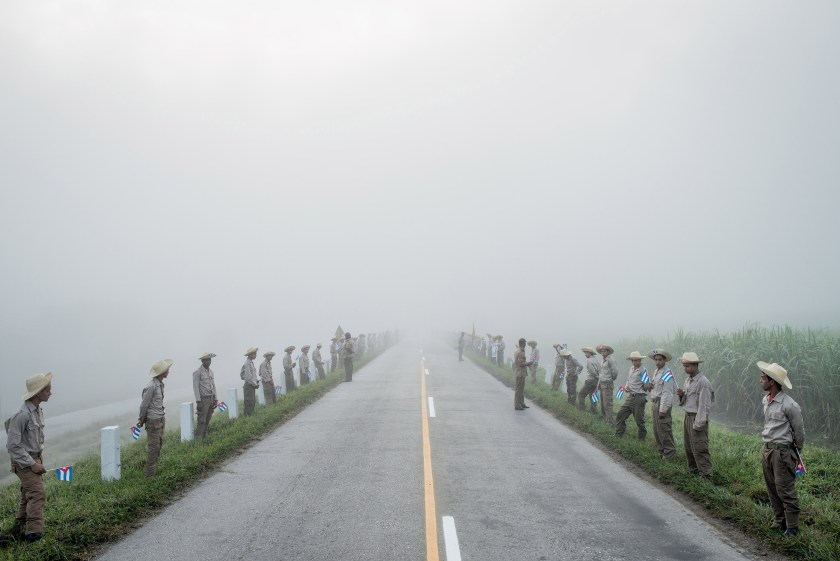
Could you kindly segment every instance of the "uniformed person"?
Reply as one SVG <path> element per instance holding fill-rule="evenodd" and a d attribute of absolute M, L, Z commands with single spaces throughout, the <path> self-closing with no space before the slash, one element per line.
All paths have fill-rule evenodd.
<path fill-rule="evenodd" d="M 301 350 L 301 356 L 299 357 L 300 363 L 300 385 L 307 385 L 310 380 L 310 359 L 308 353 L 311 345 L 304 345 Z"/>
<path fill-rule="evenodd" d="M 360 358 L 365 354 L 366 350 L 366 337 L 362 332 L 355 341 L 356 341 L 356 346 L 354 354 L 354 359 Z"/>
<path fill-rule="evenodd" d="M 262 386 L 266 403 L 276 403 L 275 384 L 273 378 L 272 360 L 276 353 L 274 352 L 270 351 L 263 354 L 264 359 L 259 368 L 259 376 Z"/>
<path fill-rule="evenodd" d="M 619 410 L 616 419 L 616 428 L 615 435 L 623 438 L 626 428 L 626 422 L 632 413 L 637 426 L 637 440 L 642 441 L 646 439 L 645 412 L 647 400 L 646 384 L 642 379 L 647 372 L 642 365 L 643 355 L 637 351 L 633 351 L 627 358 L 631 363 L 627 380 L 624 386 L 625 390 L 625 399 Z"/>
<path fill-rule="evenodd" d="M 462 357 L 465 344 L 465 332 L 461 331 L 460 337 L 458 343 L 459 361 L 463 361 Z"/>
<path fill-rule="evenodd" d="M 345 382 L 352 382 L 354 351 L 354 345 L 351 334 L 348 331 L 345 335 L 345 341 L 342 347 L 341 356 L 345 372 Z"/>
<path fill-rule="evenodd" d="M 559 391 L 560 383 L 563 377 L 564 371 L 564 359 L 561 353 L 563 349 L 560 344 L 556 343 L 552 345 L 556 352 L 555 361 L 555 367 L 551 383 L 551 387 L 552 391 Z"/>
<path fill-rule="evenodd" d="M 497 338 L 498 339 L 497 344 L 497 365 L 503 368 L 505 367 L 504 354 L 505 344 L 501 335 L 498 335 Z"/>
<path fill-rule="evenodd" d="M 338 357 L 341 346 L 339 340 L 336 336 L 331 339 L 330 352 L 331 359 L 330 372 L 333 373 L 337 369 L 338 363 Z"/>
<path fill-rule="evenodd" d="M 531 365 L 529 368 L 531 377 L 531 382 L 534 383 L 537 381 L 536 376 L 538 368 L 540 355 L 539 350 L 535 347 L 537 347 L 537 342 L 532 340 L 533 341 L 528 341 L 527 345 L 531 347 L 530 355 L 530 359 Z"/>
<path fill-rule="evenodd" d="M 602 344 L 595 348 L 602 357 L 599 369 L 599 385 L 601 390 L 600 401 L 603 417 L 606 423 L 612 425 L 613 423 L 613 392 L 614 382 L 618 375 L 617 365 L 611 356 L 615 351 L 610 345 Z"/>
<path fill-rule="evenodd" d="M 206 353 L 200 357 L 202 366 L 193 373 L 193 388 L 196 401 L 196 410 L 197 418 L 195 435 L 197 439 L 201 439 L 205 437 L 214 410 L 217 406 L 217 396 L 214 375 L 210 367 L 212 360 L 217 354 L 211 353 Z"/>
<path fill-rule="evenodd" d="M 142 392 L 137 427 L 142 428 L 145 424 L 148 442 L 147 458 L 145 472 L 145 476 L 149 478 L 155 475 L 156 467 L 161 451 L 165 429 L 164 380 L 168 375 L 174 360 L 164 359 L 155 363 L 151 368 L 149 374 L 151 379 Z"/>
<path fill-rule="evenodd" d="M 26 380 L 27 391 L 22 397 L 23 403 L 20 409 L 4 423 L 7 436 L 6 447 L 10 457 L 12 471 L 19 479 L 21 483 L 19 506 L 13 529 L 13 534 L 23 536 L 26 542 L 34 542 L 42 539 L 44 528 L 45 487 L 42 476 L 46 471 L 43 458 L 45 419 L 40 405 L 50 399 L 52 372 L 34 374 Z"/>
<path fill-rule="evenodd" d="M 787 537 L 793 537 L 798 533 L 800 506 L 795 484 L 795 474 L 800 452 L 804 445 L 805 432 L 803 419 L 800 407 L 783 389 L 793 389 L 786 369 L 775 363 L 770 364 L 760 361 L 756 364 L 762 373 L 760 380 L 762 390 L 769 393 L 762 398 L 765 422 L 761 435 L 764 442 L 762 464 L 764 478 L 774 516 L 773 526 L 779 529 Z"/>
<path fill-rule="evenodd" d="M 241 369 L 240 376 L 243 381 L 244 411 L 245 416 L 253 415 L 256 399 L 256 390 L 259 386 L 259 380 L 254 362 L 259 348 L 251 347 L 245 352 L 246 360 Z"/>
<path fill-rule="evenodd" d="M 526 340 L 520 337 L 518 348 L 514 355 L 514 369 L 516 382 L 515 385 L 515 393 L 514 400 L 515 410 L 523 410 L 530 407 L 525 404 L 524 397 L 524 393 L 525 379 L 527 376 L 528 369 L 532 364 L 526 360 L 525 353 Z"/>
<path fill-rule="evenodd" d="M 578 406 L 581 411 L 585 411 L 585 401 L 590 400 L 590 413 L 596 414 L 596 405 L 592 403 L 589 396 L 597 390 L 600 377 L 600 366 L 601 362 L 600 357 L 596 354 L 595 350 L 590 347 L 583 347 L 582 350 L 586 358 L 586 363 L 587 377 L 584 383 L 583 387 L 578 395 Z"/>
<path fill-rule="evenodd" d="M 673 373 L 667 366 L 667 362 L 672 359 L 672 354 L 662 349 L 654 349 L 647 356 L 655 362 L 657 367 L 649 387 L 652 406 L 651 413 L 654 438 L 658 447 L 660 458 L 665 459 L 674 459 L 676 452 L 672 429 L 672 408 L 674 403 L 676 387 L 676 379 Z"/>
<path fill-rule="evenodd" d="M 574 406 L 577 398 L 577 385 L 579 374 L 583 370 L 583 366 L 575 359 L 570 351 L 564 349 L 559 352 L 563 362 L 562 372 L 565 374 L 568 403 Z"/>
<path fill-rule="evenodd" d="M 295 349 L 296 347 L 292 345 L 285 348 L 284 351 L 285 353 L 283 359 L 284 376 L 285 380 L 287 394 L 295 390 L 296 386 L 293 370 L 297 363 L 292 360 L 291 354 Z"/>
<path fill-rule="evenodd" d="M 699 365 L 703 362 L 695 352 L 685 352 L 680 360 L 688 377 L 685 390 L 677 389 L 679 403 L 685 412 L 684 423 L 684 444 L 687 462 L 690 472 L 711 480 L 712 472 L 712 463 L 708 443 L 708 432 L 709 412 L 714 398 L 714 394 L 709 380 L 700 371 Z"/>
<path fill-rule="evenodd" d="M 324 364 L 321 353 L 322 344 L 317 342 L 316 348 L 313 352 L 312 359 L 315 365 L 317 373 L 317 380 L 326 380 L 326 375 L 324 367 Z"/>

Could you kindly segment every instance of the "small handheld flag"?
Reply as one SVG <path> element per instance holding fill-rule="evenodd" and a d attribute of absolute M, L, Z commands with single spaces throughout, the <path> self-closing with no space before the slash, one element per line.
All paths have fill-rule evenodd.
<path fill-rule="evenodd" d="M 68 482 L 72 481 L 72 466 L 67 466 L 63 467 L 60 467 L 55 470 L 57 475 L 57 479 L 60 481 L 64 481 Z"/>
<path fill-rule="evenodd" d="M 280 395 L 282 392 L 282 387 L 278 385 L 279 386 L 275 386 L 275 390 L 274 391 L 275 395 Z"/>
<path fill-rule="evenodd" d="M 674 379 L 674 377 L 671 370 L 668 370 L 663 374 L 661 378 L 664 383 L 666 383 Z"/>
<path fill-rule="evenodd" d="M 590 397 L 593 404 L 598 403 L 600 399 L 599 396 L 599 390 L 597 390 L 591 394 Z"/>
<path fill-rule="evenodd" d="M 647 369 L 646 369 L 642 372 L 641 377 L 641 383 L 646 384 L 650 382 L 650 378 L 648 374 Z"/>
<path fill-rule="evenodd" d="M 139 439 L 141 434 L 141 428 L 137 426 L 132 426 L 130 430 L 131 430 L 132 437 L 135 441 Z"/>
<path fill-rule="evenodd" d="M 225 402 L 221 401 L 218 404 L 219 411 L 222 412 L 226 411 L 228 407 Z"/>
<path fill-rule="evenodd" d="M 795 474 L 796 476 L 807 475 L 807 470 L 805 466 L 804 462 L 798 449 L 796 449 L 797 465 L 796 463 Z"/>
<path fill-rule="evenodd" d="M 624 386 L 620 386 L 617 391 L 616 394 L 616 399 L 622 399 L 625 392 L 625 390 Z"/>

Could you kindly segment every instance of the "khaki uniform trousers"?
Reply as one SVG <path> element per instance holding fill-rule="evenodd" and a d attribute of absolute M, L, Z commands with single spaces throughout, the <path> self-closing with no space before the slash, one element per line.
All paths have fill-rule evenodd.
<path fill-rule="evenodd" d="M 213 412 L 217 404 L 216 397 L 214 396 L 202 396 L 202 399 L 197 403 L 197 409 L 196 438 L 204 438 L 206 434 Z"/>
<path fill-rule="evenodd" d="M 326 379 L 326 375 L 325 370 L 322 363 L 316 363 L 317 375 L 317 379 L 320 380 L 324 380 Z"/>
<path fill-rule="evenodd" d="M 630 394 L 620 408 L 616 418 L 616 436 L 622 437 L 625 433 L 627 420 L 632 414 L 637 426 L 637 440 L 644 440 L 646 437 L 645 414 L 646 396 L 643 392 L 638 394 Z"/>
<path fill-rule="evenodd" d="M 35 474 L 30 467 L 20 467 L 12 461 L 12 472 L 20 479 L 21 485 L 19 504 L 19 510 L 15 520 L 15 526 L 23 530 L 25 534 L 36 533 L 43 533 L 44 523 L 45 488 L 41 474 Z M 43 459 L 39 456 L 32 456 L 36 463 L 43 465 Z"/>
<path fill-rule="evenodd" d="M 559 366 L 555 366 L 555 370 L 552 377 L 551 386 L 552 391 L 558 391 L 560 386 L 560 374 L 561 370 Z"/>
<path fill-rule="evenodd" d="M 248 416 L 253 414 L 255 408 L 256 398 L 255 387 L 247 382 L 243 383 L 244 409 L 244 415 Z"/>
<path fill-rule="evenodd" d="M 345 382 L 351 382 L 353 373 L 353 359 L 344 359 L 343 363 L 345 372 Z"/>
<path fill-rule="evenodd" d="M 687 463 L 691 473 L 698 474 L 704 477 L 711 477 L 712 473 L 712 464 L 708 444 L 708 422 L 699 430 L 694 430 L 693 425 L 696 415 L 695 413 L 686 413 L 684 420 L 684 444 L 686 455 Z"/>
<path fill-rule="evenodd" d="M 515 407 L 521 407 L 525 405 L 524 398 L 525 376 L 516 376 L 515 387 L 514 403 Z"/>
<path fill-rule="evenodd" d="M 590 409 L 592 413 L 596 413 L 596 405 L 591 402 L 590 395 L 596 391 L 598 382 L 594 380 L 587 379 L 584 384 L 583 387 L 578 395 L 578 407 L 581 411 L 585 411 L 585 401 L 590 400 Z"/>
<path fill-rule="evenodd" d="M 532 383 L 536 383 L 537 379 L 536 377 L 538 369 L 538 365 L 534 364 L 529 367 L 530 371 L 531 381 Z"/>
<path fill-rule="evenodd" d="M 276 403 L 275 386 L 273 381 L 263 381 L 262 386 L 265 399 L 266 403 Z"/>
<path fill-rule="evenodd" d="M 148 447 L 145 474 L 146 477 L 154 477 L 156 470 L 156 465 L 159 459 L 163 443 L 163 439 L 165 431 L 165 417 L 157 419 L 147 419 L 145 424 L 148 440 Z"/>
<path fill-rule="evenodd" d="M 600 396 L 600 404 L 604 419 L 606 423 L 612 425 L 614 421 L 613 401 L 614 397 L 613 390 L 613 381 L 607 382 L 600 382 L 601 389 Z"/>
<path fill-rule="evenodd" d="M 331 358 L 330 373 L 334 372 L 337 368 L 338 364 L 338 354 L 336 353 L 331 353 Z"/>
<path fill-rule="evenodd" d="M 284 374 L 286 386 L 286 393 L 288 394 L 296 389 L 296 383 L 294 378 L 294 374 L 292 369 L 284 369 Z"/>
<path fill-rule="evenodd" d="M 774 512 L 776 523 L 782 528 L 798 528 L 800 508 L 799 501 L 795 485 L 795 469 L 797 461 L 792 449 L 779 449 L 764 447 L 763 452 L 762 468 L 771 506 Z"/>
<path fill-rule="evenodd" d="M 504 352 L 500 350 L 498 351 L 497 352 L 497 364 L 498 366 L 503 368 L 505 367 L 504 356 Z"/>
<path fill-rule="evenodd" d="M 570 404 L 574 405 L 576 401 L 577 393 L 577 389 L 578 375 L 566 375 L 566 386 L 568 401 Z"/>
<path fill-rule="evenodd" d="M 653 398 L 652 405 L 652 421 L 654 438 L 658 447 L 660 455 L 667 459 L 671 459 L 675 457 L 676 453 L 672 428 L 672 416 L 670 407 L 663 418 L 659 418 L 659 407 L 661 398 Z"/>

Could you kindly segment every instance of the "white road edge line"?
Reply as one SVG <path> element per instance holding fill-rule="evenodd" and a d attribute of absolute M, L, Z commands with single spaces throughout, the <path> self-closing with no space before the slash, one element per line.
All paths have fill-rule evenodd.
<path fill-rule="evenodd" d="M 443 516 L 442 518 L 444 537 L 445 541 L 446 561 L 461 561 L 461 557 L 457 534 L 453 517 L 449 516 Z"/>
<path fill-rule="evenodd" d="M 434 404 L 433 397 L 428 397 L 429 417 L 433 419 L 436 415 L 435 414 L 435 409 Z"/>

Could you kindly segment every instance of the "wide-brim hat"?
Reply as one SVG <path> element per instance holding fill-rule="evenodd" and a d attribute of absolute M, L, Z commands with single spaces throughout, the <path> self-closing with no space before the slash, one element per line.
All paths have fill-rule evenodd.
<path fill-rule="evenodd" d="M 596 354 L 596 351 L 591 347 L 582 347 L 581 350 L 586 353 Z"/>
<path fill-rule="evenodd" d="M 630 353 L 631 354 L 627 357 L 627 360 L 641 360 L 645 358 L 646 357 L 637 351 L 634 351 Z"/>
<path fill-rule="evenodd" d="M 596 347 L 596 350 L 600 353 L 601 349 L 605 349 L 608 351 L 608 355 L 610 355 L 614 353 L 614 349 L 610 346 L 605 344 L 601 344 Z"/>
<path fill-rule="evenodd" d="M 163 359 L 156 362 L 151 368 L 149 373 L 150 377 L 156 377 L 168 371 L 172 365 L 174 361 L 171 359 Z"/>
<path fill-rule="evenodd" d="M 791 383 L 786 369 L 776 363 L 769 364 L 759 360 L 756 364 L 761 371 L 781 385 L 783 385 L 789 389 L 792 389 L 792 383 Z"/>
<path fill-rule="evenodd" d="M 276 353 L 272 351 L 270 351 L 263 354 L 264 359 L 265 358 L 270 358 L 276 355 Z"/>
<path fill-rule="evenodd" d="M 684 364 L 688 363 L 689 364 L 698 364 L 703 362 L 695 352 L 686 352 L 681 356 L 680 362 Z"/>
<path fill-rule="evenodd" d="M 215 353 L 207 352 L 208 353 L 204 353 L 201 357 L 200 355 L 199 360 L 211 359 L 217 356 Z"/>
<path fill-rule="evenodd" d="M 292 345 L 287 347 L 283 350 L 285 351 L 283 352 L 290 353 L 295 350 L 296 346 Z"/>
<path fill-rule="evenodd" d="M 572 353 L 566 349 L 564 349 L 559 352 L 560 357 L 561 356 L 564 357 L 568 357 L 572 355 Z"/>
<path fill-rule="evenodd" d="M 22 400 L 26 401 L 40 392 L 50 384 L 53 377 L 51 371 L 46 373 L 39 373 L 27 378 L 26 382 L 27 392 L 22 396 Z"/>
<path fill-rule="evenodd" d="M 305 351 L 311 348 L 310 345 L 305 345 L 300 349 L 303 351 Z"/>
<path fill-rule="evenodd" d="M 254 354 L 258 352 L 258 348 L 256 347 L 250 347 L 244 354 L 243 356 L 247 356 L 253 353 L 255 353 Z"/>
<path fill-rule="evenodd" d="M 657 348 L 650 351 L 647 356 L 651 359 L 655 359 L 655 356 L 660 355 L 664 357 L 668 361 L 672 360 L 673 357 L 672 354 L 662 349 Z"/>
<path fill-rule="evenodd" d="M 551 345 L 553 346 L 551 347 L 555 348 L 559 348 L 561 345 L 559 343 L 555 343 Z"/>
<path fill-rule="evenodd" d="M 537 346 L 537 342 L 532 340 L 533 341 L 528 341 L 527 344 L 528 345 L 533 347 Z"/>
<path fill-rule="evenodd" d="M 316 344 L 316 347 L 322 347 L 322 342 L 321 344 L 320 342 Z"/>

